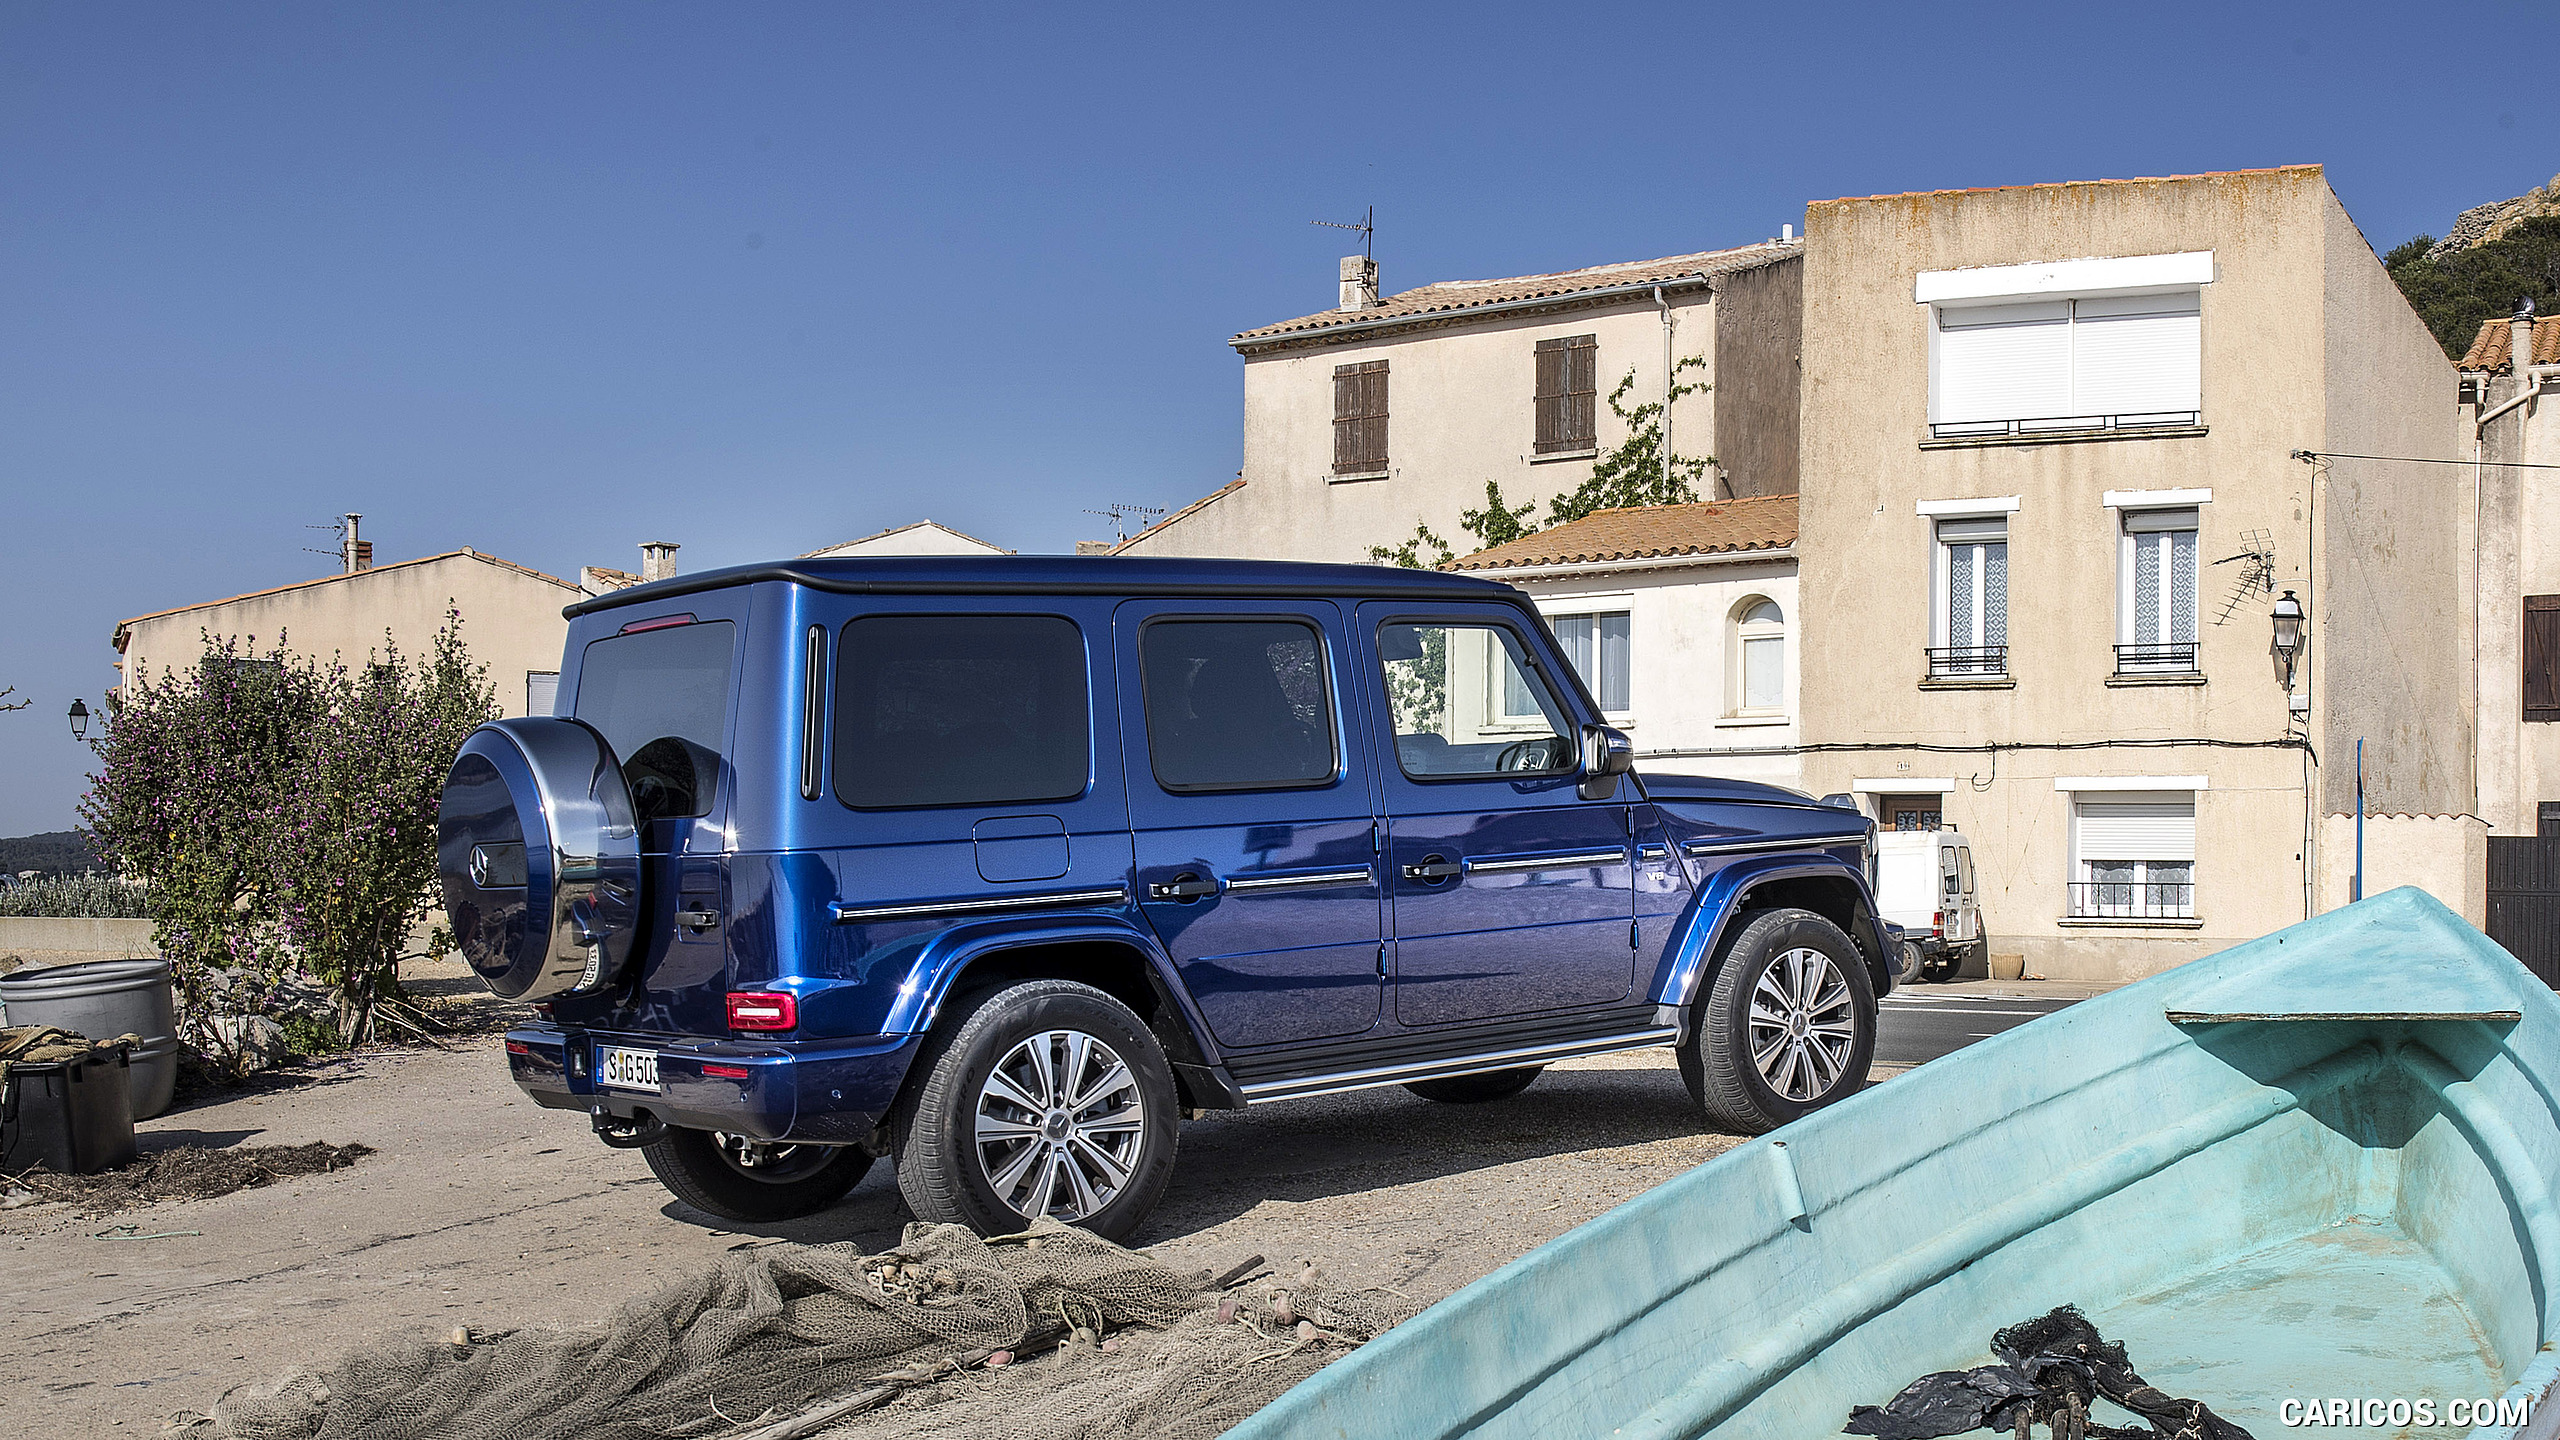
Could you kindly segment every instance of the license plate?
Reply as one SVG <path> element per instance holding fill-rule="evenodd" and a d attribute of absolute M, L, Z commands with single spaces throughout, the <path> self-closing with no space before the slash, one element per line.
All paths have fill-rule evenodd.
<path fill-rule="evenodd" d="M 661 1089 L 658 1072 L 658 1054 L 652 1051 L 606 1046 L 598 1046 L 595 1073 L 598 1086 L 658 1094 Z"/>

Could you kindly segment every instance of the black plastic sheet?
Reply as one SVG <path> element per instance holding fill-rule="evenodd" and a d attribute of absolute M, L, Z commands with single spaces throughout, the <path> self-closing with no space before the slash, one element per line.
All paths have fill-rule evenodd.
<path fill-rule="evenodd" d="M 1855 1407 L 1844 1430 L 1876 1440 L 1936 1440 L 1980 1429 L 2019 1432 L 2038 1422 L 2053 1428 L 2059 1440 L 2251 1440 L 2250 1433 L 2196 1401 L 2174 1397 L 2145 1381 L 2133 1368 L 2122 1343 L 2107 1341 L 2076 1307 L 2066 1306 L 1995 1333 L 1991 1346 L 2001 1363 L 1960 1371 L 1936 1372 L 1913 1381 L 1884 1405 Z M 2091 1423 L 2088 1410 L 2101 1397 L 2149 1421 L 2151 1426 L 2113 1427 Z"/>

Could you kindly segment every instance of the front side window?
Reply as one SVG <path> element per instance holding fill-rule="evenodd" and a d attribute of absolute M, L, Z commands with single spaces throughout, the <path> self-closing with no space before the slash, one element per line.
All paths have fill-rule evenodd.
<path fill-rule="evenodd" d="M 1336 366 L 1334 373 L 1334 474 L 1345 475 L 1381 472 L 1387 468 L 1388 362 L 1382 360 Z"/>
<path fill-rule="evenodd" d="M 1074 622 L 1055 616 L 936 615 L 864 617 L 846 624 L 838 648 L 833 758 L 838 797 L 848 807 L 871 809 L 1031 803 L 1072 799 L 1087 788 L 1091 724 L 1085 647 Z"/>
<path fill-rule="evenodd" d="M 1564 713 L 1548 686 L 1529 663 L 1518 634 L 1497 625 L 1414 623 L 1381 626 L 1377 643 L 1400 764 L 1408 776 L 1422 780 L 1570 771 L 1576 761 Z"/>
<path fill-rule="evenodd" d="M 1780 714 L 1785 708 L 1783 684 L 1785 641 L 1783 608 L 1765 597 L 1748 597 L 1736 607 L 1733 628 L 1734 671 L 1730 712 L 1738 716 Z"/>
<path fill-rule="evenodd" d="M 1616 611 L 1550 617 L 1551 625 L 1567 659 L 1605 712 L 1620 715 L 1631 710 L 1631 612 Z"/>
<path fill-rule="evenodd" d="M 573 714 L 603 735 L 623 769 L 641 820 L 706 815 L 712 806 L 723 759 L 736 627 L 728 621 L 677 624 L 591 641 L 582 654 Z"/>
<path fill-rule="evenodd" d="M 1941 520 L 1937 526 L 1937 587 L 1936 642 L 1929 655 L 1932 676 L 1999 676 L 2007 674 L 2008 568 L 2005 516 Z"/>
<path fill-rule="evenodd" d="M 1938 437 L 2191 425 L 2200 420 L 2200 292 L 2191 289 L 2158 294 L 1937 305 L 1934 312 L 1931 430 Z"/>
<path fill-rule="evenodd" d="M 2074 876 L 2069 887 L 2069 915 L 2078 918 L 2140 920 L 2183 919 L 2195 916 L 2195 846 L 2194 797 L 2190 794 L 2117 794 L 2078 800 L 2073 807 Z"/>
<path fill-rule="evenodd" d="M 2124 511 L 2120 555 L 2120 636 L 2116 652 L 2118 673 L 2187 672 L 2197 670 L 2198 509 Z"/>
<path fill-rule="evenodd" d="M 1154 774 L 1163 788 L 1176 791 L 1228 791 L 1321 785 L 1331 781 L 1337 770 L 1336 738 L 1322 642 L 1317 628 L 1298 620 L 1156 621 L 1143 630 L 1140 644 L 1147 731 Z"/>
<path fill-rule="evenodd" d="M 1534 451 L 1538 454 L 1570 453 L 1596 447 L 1596 336 L 1584 335 L 1536 342 L 1534 353 L 1536 425 Z"/>

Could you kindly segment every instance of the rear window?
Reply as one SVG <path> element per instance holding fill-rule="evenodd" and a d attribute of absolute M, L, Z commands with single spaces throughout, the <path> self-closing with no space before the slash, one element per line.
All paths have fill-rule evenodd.
<path fill-rule="evenodd" d="M 1028 803 L 1071 799 L 1085 790 L 1089 770 L 1090 714 L 1084 647 L 1079 628 L 1061 616 L 869 616 L 846 624 L 839 647 L 833 755 L 838 797 L 847 806 L 864 809 Z"/>
<path fill-rule="evenodd" d="M 734 623 L 714 620 L 610 637 L 590 643 L 583 652 L 573 714 L 603 734 L 624 769 L 641 820 L 708 814 L 722 766 L 735 637 Z"/>

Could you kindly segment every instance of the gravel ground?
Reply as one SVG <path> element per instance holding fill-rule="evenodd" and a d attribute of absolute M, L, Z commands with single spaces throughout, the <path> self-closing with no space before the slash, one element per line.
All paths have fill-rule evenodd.
<path fill-rule="evenodd" d="M 45 1204 L 0 1213 L 0 1344 L 11 1357 L 0 1403 L 15 1434 L 153 1433 L 172 1412 L 204 1408 L 225 1389 L 400 1329 L 582 1322 L 760 1235 L 890 1245 L 909 1216 L 883 1163 L 839 1207 L 807 1220 L 740 1233 L 672 1201 L 634 1153 L 598 1146 L 581 1115 L 539 1110 L 507 1084 L 497 1037 L 483 1035 L 441 1049 L 387 1050 L 318 1062 L 287 1087 L 232 1097 L 144 1123 L 145 1147 L 362 1141 L 381 1151 L 350 1169 L 201 1201 L 159 1203 L 115 1217 L 151 1239 L 101 1240 L 107 1225 Z M 1443 1107 L 1393 1089 L 1317 1099 L 1186 1123 L 1173 1187 L 1137 1242 L 1184 1268 L 1222 1268 L 1256 1251 L 1276 1264 L 1314 1258 L 1344 1284 L 1391 1284 L 1420 1299 L 1436 1298 L 1737 1142 L 1701 1131 L 1666 1051 L 1647 1051 L 1558 1065 L 1521 1096 L 1481 1107 Z"/>

